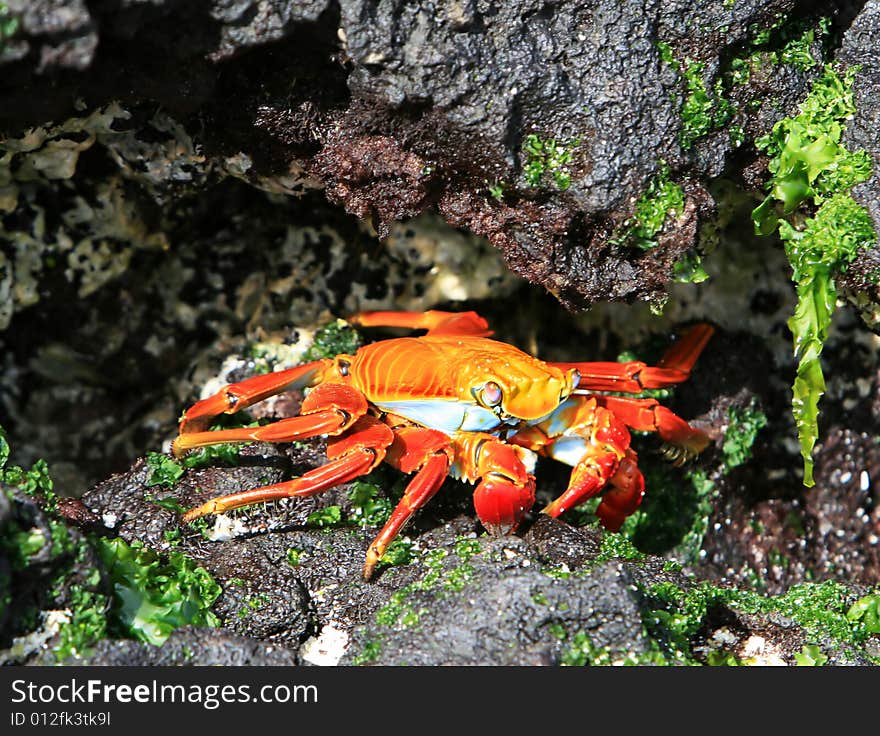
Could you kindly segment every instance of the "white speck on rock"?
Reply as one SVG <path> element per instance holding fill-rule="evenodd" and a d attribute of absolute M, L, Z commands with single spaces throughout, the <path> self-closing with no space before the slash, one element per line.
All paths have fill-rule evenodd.
<path fill-rule="evenodd" d="M 743 650 L 744 664 L 755 666 L 788 666 L 779 651 L 763 637 L 756 635 L 752 635 L 746 642 Z"/>
<path fill-rule="evenodd" d="M 717 648 L 728 647 L 735 645 L 739 641 L 738 637 L 734 634 L 726 627 L 723 627 L 713 632 L 710 640 Z"/>
<path fill-rule="evenodd" d="M 222 514 L 215 516 L 213 529 L 204 533 L 205 538 L 211 541 L 229 541 L 245 534 L 248 530 L 246 526 L 241 520 Z"/>
<path fill-rule="evenodd" d="M 302 659 L 314 665 L 321 666 L 336 666 L 349 646 L 349 634 L 339 629 L 332 622 L 324 626 L 317 637 L 311 637 L 304 642 L 300 648 L 299 653 Z"/>
<path fill-rule="evenodd" d="M 102 515 L 102 521 L 104 526 L 111 529 L 115 527 L 118 521 L 118 517 L 115 513 L 111 512 L 107 512 Z"/>

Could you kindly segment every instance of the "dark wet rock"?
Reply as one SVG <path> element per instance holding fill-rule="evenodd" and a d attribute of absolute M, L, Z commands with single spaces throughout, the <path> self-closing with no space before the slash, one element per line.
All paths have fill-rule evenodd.
<path fill-rule="evenodd" d="M 836 61 L 845 67 L 859 66 L 853 84 L 853 91 L 856 113 L 848 123 L 842 141 L 850 151 L 865 150 L 873 161 L 871 178 L 853 188 L 853 198 L 868 210 L 878 232 L 880 232 L 880 141 L 876 132 L 880 126 L 880 63 L 876 51 L 880 36 L 880 2 L 869 0 L 843 36 Z M 848 298 L 862 313 L 867 324 L 876 332 L 880 331 L 880 317 L 877 306 L 880 296 L 876 275 L 880 269 L 880 237 L 878 242 L 861 252 L 841 278 L 841 283 L 848 291 Z"/>
<path fill-rule="evenodd" d="M 224 592 L 214 606 L 214 610 L 227 627 L 244 636 L 263 641 L 280 643 L 295 648 L 304 640 L 312 625 L 311 613 L 307 591 L 287 560 L 287 549 L 272 543 L 282 541 L 266 537 L 249 543 L 234 541 L 219 544 L 202 561 L 214 578 L 225 581 Z"/>
<path fill-rule="evenodd" d="M 160 648 L 132 640 L 106 639 L 97 644 L 92 654 L 75 664 L 92 666 L 296 666 L 299 662 L 295 652 L 280 646 L 244 637 L 220 628 L 183 627 L 174 631 Z"/>
<path fill-rule="evenodd" d="M 479 552 L 463 561 L 460 555 L 443 560 L 436 587 L 413 591 L 397 606 L 395 600 L 377 614 L 376 620 L 359 633 L 361 648 L 350 655 L 356 662 L 365 656 L 364 647 L 373 641 L 382 647 L 377 663 L 400 665 L 559 665 L 565 639 L 577 632 L 586 632 L 597 647 L 636 656 L 648 650 L 642 635 L 642 623 L 628 570 L 615 561 L 601 564 L 587 575 L 563 579 L 552 577 L 540 568 L 523 541 L 513 538 L 479 543 Z"/>
<path fill-rule="evenodd" d="M 84 505 L 80 499 L 76 498 L 60 498 L 57 502 L 57 510 L 60 515 L 71 522 L 72 525 L 82 528 L 101 523 L 101 519 Z"/>
<path fill-rule="evenodd" d="M 868 0 L 842 37 L 841 46 L 836 56 L 836 61 L 845 67 L 858 66 L 853 85 L 853 93 L 857 114 L 848 122 L 842 141 L 850 151 L 865 150 L 871 156 L 873 163 L 873 175 L 869 180 L 855 187 L 853 197 L 870 211 L 876 227 L 880 231 L 880 156 L 880 142 L 876 133 L 880 125 L 880 60 L 875 52 L 880 38 L 880 4 L 875 0 Z"/>
<path fill-rule="evenodd" d="M 330 4 L 327 0 L 309 0 L 293 3 L 282 0 L 213 0 L 209 13 L 212 19 L 221 23 L 220 36 L 217 48 L 209 54 L 208 58 L 215 61 L 223 60 L 250 47 L 258 46 L 277 41 L 289 35 L 297 24 L 315 22 Z"/>
<path fill-rule="evenodd" d="M 777 594 L 804 580 L 836 580 L 849 583 L 876 584 L 880 581 L 880 523 L 875 495 L 880 449 L 872 436 L 834 428 L 816 451 L 816 486 L 812 489 L 791 487 L 782 492 L 749 484 L 747 474 L 734 472 L 724 480 L 724 501 L 713 516 L 704 544 L 705 556 L 700 573 L 712 579 L 721 577 L 737 585 L 751 587 Z M 761 498 L 769 492 L 773 497 Z"/>
<path fill-rule="evenodd" d="M 1 90 L 10 100 L 2 127 L 12 130 L 72 115 L 78 99 L 91 110 L 119 98 L 126 107 L 159 105 L 195 136 L 214 164 L 243 153 L 253 165 L 244 179 L 305 173 L 331 198 L 387 236 L 392 223 L 434 207 L 453 225 L 485 237 L 501 250 L 510 268 L 573 307 L 601 300 L 662 299 L 676 261 L 701 242 L 699 226 L 714 215 L 714 203 L 704 182 L 738 165 L 734 128 L 746 140 L 761 134 L 802 98 L 814 73 L 786 65 L 765 65 L 744 82 L 731 83 L 731 60 L 749 55 L 763 26 L 774 28 L 764 46 L 788 41 L 779 23 L 817 23 L 821 7 L 793 0 L 753 0 L 732 6 L 720 0 L 711 3 L 561 2 L 550 5 L 534 0 L 490 6 L 480 2 L 453 2 L 422 6 L 399 2 L 286 3 L 271 1 L 218 2 L 185 4 L 114 2 L 92 7 L 42 2 L 26 13 L 14 2 L 9 8 L 23 19 L 12 42 L 25 51 L 6 62 Z M 620 237 L 635 204 L 665 160 L 684 195 L 684 211 L 661 229 L 656 247 L 643 252 Z M 530 133 L 571 146 L 565 185 L 554 184 L 549 172 L 536 187 L 523 177 L 529 162 L 522 145 Z M 703 86 L 715 123 L 685 134 L 681 111 L 695 84 Z M 831 13 L 836 30 L 845 30 L 855 11 L 849 4 Z M 50 28 L 64 39 L 58 50 L 40 41 Z M 494 185 L 504 190 L 497 199 L 488 193 Z"/>
<path fill-rule="evenodd" d="M 110 638 L 75 660 L 92 664 L 303 664 L 514 665 L 692 661 L 715 663 L 722 657 L 735 657 L 743 661 L 792 664 L 819 645 L 832 664 L 870 664 L 872 659 L 860 650 L 805 633 L 804 624 L 773 611 L 759 613 L 726 597 L 723 589 L 704 590 L 701 583 L 658 555 L 615 558 L 606 545 L 607 532 L 573 528 L 563 521 L 537 516 L 520 536 L 492 538 L 479 534 L 472 512 L 439 522 L 426 515 L 408 531 L 409 559 L 393 565 L 381 565 L 372 581 L 360 577 L 366 546 L 378 529 L 349 524 L 322 529 L 292 512 L 290 507 L 317 508 L 304 498 L 222 517 L 201 529 L 182 526 L 170 502 L 186 506 L 205 495 L 198 486 L 209 480 L 212 495 L 240 489 L 250 474 L 265 473 L 266 451 L 256 444 L 235 466 L 188 470 L 172 490 L 147 486 L 146 461 L 98 486 L 83 499 L 86 508 L 130 542 L 145 542 L 162 553 L 182 552 L 207 569 L 223 589 L 213 608 L 224 629 L 182 628 L 160 647 Z M 101 561 L 77 552 L 75 560 L 31 553 L 27 574 L 35 577 L 31 607 L 44 612 L 50 604 L 64 610 L 67 585 L 97 585 L 97 579 L 82 579 L 77 565 L 86 564 L 83 574 L 102 567 Z M 51 630 L 41 635 L 17 630 L 14 645 L 5 652 L 7 660 L 33 663 L 54 661 Z M 42 529 L 60 539 L 56 522 L 25 498 L 14 498 L 15 507 L 2 507 L 6 528 Z M 39 588 L 42 573 L 34 566 L 73 564 L 51 602 Z M 308 467 L 321 459 L 300 446 L 284 454 L 292 466 Z M 319 497 L 321 507 L 334 502 L 347 509 L 341 519 L 350 518 L 350 501 L 345 487 Z M 13 565 L 14 610 L 28 590 L 16 576 L 21 568 Z M 832 547 L 821 565 L 843 564 L 845 550 Z M 850 604 L 873 589 L 856 585 L 845 594 Z M 91 549 L 76 528 L 66 535 L 84 550 Z M 688 628 L 669 626 L 669 616 L 683 616 Z M 463 489 L 455 483 L 445 495 L 456 496 Z M 867 461 L 854 456 L 854 468 Z M 694 595 L 690 608 L 681 602 Z"/>
<path fill-rule="evenodd" d="M 599 531 L 594 529 L 577 529 L 557 519 L 538 514 L 523 539 L 545 564 L 565 564 L 571 568 L 575 568 L 598 556 L 600 547 Z"/>

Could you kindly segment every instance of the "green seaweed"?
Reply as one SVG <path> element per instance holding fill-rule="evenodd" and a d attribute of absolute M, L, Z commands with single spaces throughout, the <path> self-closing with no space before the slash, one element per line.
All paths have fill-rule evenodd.
<path fill-rule="evenodd" d="M 703 266 L 701 255 L 691 250 L 682 255 L 680 259 L 673 265 L 672 278 L 675 281 L 681 283 L 690 283 L 699 284 L 711 278 Z"/>
<path fill-rule="evenodd" d="M 288 563 L 292 567 L 297 567 L 301 564 L 302 558 L 302 551 L 295 548 L 289 548 L 286 553 L 286 559 Z"/>
<path fill-rule="evenodd" d="M 9 458 L 11 451 L 10 447 L 6 438 L 6 434 L 4 428 L 0 425 L 0 474 L 3 474 L 0 477 L 5 478 L 5 468 Z"/>
<path fill-rule="evenodd" d="M 461 563 L 454 567 L 444 568 L 444 563 L 449 554 L 446 549 L 436 548 L 425 551 L 419 560 L 426 569 L 420 579 L 401 588 L 393 593 L 388 602 L 377 611 L 374 619 L 378 625 L 388 628 L 408 628 L 417 624 L 420 618 L 428 609 L 422 607 L 416 608 L 411 599 L 417 592 L 429 592 L 437 596 L 460 592 L 472 578 L 475 569 L 467 562 L 482 549 L 478 540 L 459 538 L 452 549 Z"/>
<path fill-rule="evenodd" d="M 207 571 L 180 552 L 172 552 L 165 561 L 159 554 L 137 542 L 128 544 L 123 539 L 95 539 L 96 548 L 107 570 L 113 589 L 112 623 L 116 633 L 155 645 L 162 644 L 174 629 L 185 625 L 218 626 L 220 621 L 210 608 L 223 591 Z"/>
<path fill-rule="evenodd" d="M 622 559 L 634 561 L 645 559 L 645 554 L 636 548 L 630 537 L 624 534 L 606 532 L 602 538 L 599 553 L 593 562 L 598 563 L 612 559 Z"/>
<path fill-rule="evenodd" d="M 352 505 L 352 511 L 350 515 L 350 520 L 363 526 L 369 526 L 384 525 L 388 520 L 394 508 L 393 502 L 381 490 L 377 485 L 366 480 L 358 480 L 353 485 L 348 495 Z"/>
<path fill-rule="evenodd" d="M 57 568 L 46 586 L 46 605 L 63 611 L 52 653 L 58 661 L 87 654 L 100 639 L 110 636 L 141 639 L 155 645 L 161 643 L 174 628 L 184 625 L 217 625 L 218 620 L 210 610 L 221 589 L 206 571 L 180 552 L 174 551 L 166 558 L 136 542 L 128 545 L 123 539 L 109 539 L 88 534 L 74 534 L 57 512 L 57 502 L 47 464 L 40 459 L 28 470 L 7 464 L 10 449 L 0 426 L 0 485 L 16 487 L 37 499 L 47 515 L 48 538 L 40 528 L 22 528 L 13 521 L 7 522 L 0 537 L 0 546 L 13 562 L 13 568 L 24 569 L 34 554 L 43 554 L 46 547 Z M 39 612 L 36 608 L 16 624 L 19 630 L 30 630 L 39 624 Z M 96 554 L 102 564 L 88 568 L 88 561 Z M 113 589 L 110 595 L 103 592 L 102 579 Z M 80 579 L 82 569 L 88 570 L 85 579 Z"/>
<path fill-rule="evenodd" d="M 704 63 L 687 58 L 682 62 L 675 58 L 671 45 L 663 41 L 657 41 L 657 46 L 661 59 L 679 73 L 684 81 L 686 90 L 680 111 L 682 126 L 679 136 L 679 142 L 683 150 L 689 150 L 697 140 L 722 127 L 730 121 L 734 113 L 733 105 L 725 97 L 724 79 L 718 77 L 710 90 L 704 78 L 706 67 Z"/>
<path fill-rule="evenodd" d="M 388 547 L 379 562 L 384 566 L 396 566 L 409 564 L 415 557 L 412 547 L 412 543 L 408 541 L 400 539 L 395 539 Z"/>
<path fill-rule="evenodd" d="M 331 505 L 315 511 L 309 514 L 307 518 L 307 525 L 311 527 L 320 528 L 330 528 L 344 524 L 342 511 L 341 507 L 337 505 Z"/>
<path fill-rule="evenodd" d="M 53 649 L 53 655 L 57 661 L 62 662 L 71 656 L 81 656 L 89 653 L 96 643 L 107 636 L 110 622 L 107 613 L 109 602 L 107 596 L 78 584 L 73 584 L 68 588 L 67 607 L 69 614 L 66 621 L 61 624 L 57 643 Z"/>
<path fill-rule="evenodd" d="M 720 588 L 708 583 L 702 583 L 686 590 L 672 583 L 661 583 L 643 590 L 647 606 L 643 619 L 649 633 L 660 645 L 665 654 L 676 662 L 690 663 L 695 660 L 689 643 L 703 625 L 709 612 L 716 607 L 728 607 L 746 614 L 775 614 L 792 620 L 801 627 L 808 645 L 823 645 L 847 652 L 860 647 L 872 633 L 863 620 L 848 616 L 853 607 L 848 603 L 852 596 L 844 585 L 835 581 L 828 581 L 821 583 L 803 583 L 792 586 L 786 593 L 776 596 L 764 596 L 754 592 L 730 588 Z"/>
<path fill-rule="evenodd" d="M 815 82 L 798 115 L 778 121 L 768 135 L 755 142 L 772 157 L 768 166 L 771 176 L 768 197 L 752 212 L 756 233 L 767 235 L 778 230 L 793 270 L 798 299 L 794 314 L 788 322 L 798 367 L 793 387 L 792 406 L 804 463 L 804 486 L 814 486 L 812 450 L 818 437 L 818 402 L 826 388 L 820 358 L 836 305 L 835 275 L 844 271 L 860 251 L 875 242 L 877 237 L 868 211 L 853 200 L 849 192 L 854 185 L 869 178 L 871 170 L 870 159 L 864 151 L 850 152 L 840 143 L 846 122 L 855 112 L 852 86 L 858 67 L 849 67 L 842 76 L 829 65 Z M 812 217 L 794 217 L 794 213 L 805 204 L 816 208 Z"/>
<path fill-rule="evenodd" d="M 559 191 L 565 191 L 571 186 L 571 175 L 568 165 L 572 160 L 572 151 L 580 144 L 580 140 L 576 138 L 566 141 L 562 141 L 555 138 L 544 139 L 535 134 L 528 134 L 523 143 L 522 149 L 525 160 L 523 168 L 523 175 L 529 187 L 537 187 L 542 185 L 546 175 L 550 177 Z"/>
<path fill-rule="evenodd" d="M 651 179 L 646 189 L 636 202 L 633 215 L 624 225 L 622 235 L 614 240 L 645 250 L 649 250 L 657 245 L 656 237 L 664 228 L 670 217 L 676 217 L 681 214 L 684 208 L 684 194 L 681 186 L 671 180 L 671 172 L 669 167 L 664 161 L 660 161 L 658 171 Z"/>
<path fill-rule="evenodd" d="M 498 202 L 502 202 L 508 186 L 505 182 L 497 181 L 492 184 L 487 186 L 487 190 L 490 196 Z"/>
<path fill-rule="evenodd" d="M 646 486 L 649 490 L 640 508 L 625 522 L 622 532 L 630 537 L 638 550 L 648 553 L 663 554 L 673 551 L 681 559 L 692 562 L 697 560 L 714 506 L 714 500 L 718 493 L 715 481 L 701 468 L 687 469 L 683 475 L 665 464 L 655 463 L 645 468 Z"/>
<path fill-rule="evenodd" d="M 670 664 L 653 641 L 649 641 L 648 651 L 636 653 L 596 645 L 590 635 L 586 632 L 581 630 L 574 633 L 570 641 L 564 628 L 556 633 L 556 637 L 566 644 L 560 658 L 561 666 L 614 666 L 618 665 L 631 666 L 660 665 Z"/>
<path fill-rule="evenodd" d="M 851 622 L 860 622 L 866 632 L 873 634 L 880 634 L 880 592 L 866 596 L 857 600 L 847 612 L 846 617 Z"/>
<path fill-rule="evenodd" d="M 228 444 L 220 444 L 201 447 L 189 452 L 180 461 L 186 469 L 193 469 L 213 466 L 219 463 L 231 466 L 238 465 L 241 459 L 240 455 L 241 443 L 232 443 Z M 252 422 L 241 426 L 258 426 L 257 422 Z"/>
<path fill-rule="evenodd" d="M 804 645 L 800 653 L 794 655 L 797 666 L 821 666 L 828 662 L 828 657 L 822 651 L 818 645 Z"/>
<path fill-rule="evenodd" d="M 729 422 L 722 447 L 725 469 L 729 471 L 745 463 L 751 458 L 753 445 L 759 431 L 767 425 L 767 416 L 757 408 L 757 401 L 753 398 L 748 406 L 741 409 L 730 407 L 728 414 Z"/>
<path fill-rule="evenodd" d="M 381 654 L 383 646 L 381 640 L 369 640 L 364 643 L 359 653 L 353 658 L 353 663 L 358 666 L 368 664 L 377 660 Z"/>
<path fill-rule="evenodd" d="M 159 486 L 164 486 L 168 488 L 173 488 L 185 472 L 184 467 L 174 459 L 163 453 L 148 451 L 146 455 L 146 462 L 151 472 L 146 484 L 148 487 Z"/>
<path fill-rule="evenodd" d="M 334 357 L 341 354 L 353 354 L 362 344 L 361 335 L 346 322 L 342 320 L 337 320 L 317 330 L 314 337 L 312 345 L 305 351 L 301 362 L 305 363 Z"/>

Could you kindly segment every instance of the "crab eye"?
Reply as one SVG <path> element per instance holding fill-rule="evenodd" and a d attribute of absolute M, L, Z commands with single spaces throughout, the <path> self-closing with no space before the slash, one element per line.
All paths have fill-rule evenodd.
<path fill-rule="evenodd" d="M 502 397 L 503 396 L 501 387 L 495 382 L 489 381 L 479 390 L 479 399 L 485 406 L 492 407 L 496 406 L 501 403 Z"/>

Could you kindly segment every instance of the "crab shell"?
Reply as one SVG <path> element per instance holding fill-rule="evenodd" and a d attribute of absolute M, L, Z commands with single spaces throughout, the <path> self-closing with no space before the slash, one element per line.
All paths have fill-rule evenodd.
<path fill-rule="evenodd" d="M 508 344 L 480 337 L 448 336 L 443 335 L 387 340 L 363 347 L 353 356 L 338 356 L 337 366 L 348 364 L 347 371 L 353 384 L 362 391 L 369 402 L 382 410 L 404 417 L 423 426 L 451 434 L 457 431 L 493 431 L 502 424 L 515 425 L 522 421 L 534 421 L 548 416 L 573 392 L 578 380 L 577 369 L 563 370 L 535 358 Z"/>

